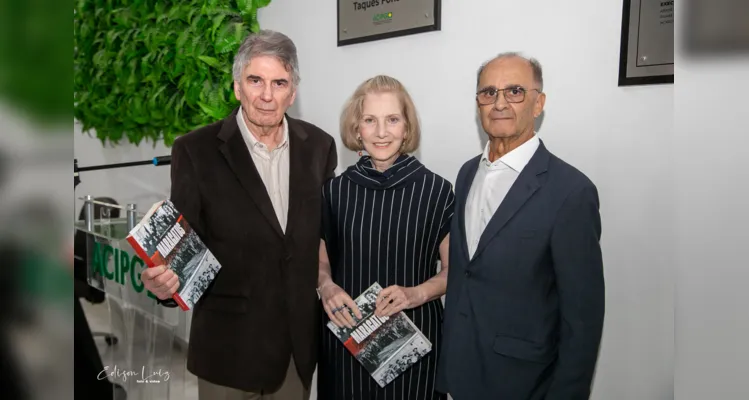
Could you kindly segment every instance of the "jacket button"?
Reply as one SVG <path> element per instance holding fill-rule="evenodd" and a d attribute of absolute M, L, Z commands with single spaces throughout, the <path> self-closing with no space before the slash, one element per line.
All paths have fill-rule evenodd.
<path fill-rule="evenodd" d="M 465 276 L 468 277 L 472 276 L 471 275 L 471 271 L 467 270 L 465 272 Z"/>

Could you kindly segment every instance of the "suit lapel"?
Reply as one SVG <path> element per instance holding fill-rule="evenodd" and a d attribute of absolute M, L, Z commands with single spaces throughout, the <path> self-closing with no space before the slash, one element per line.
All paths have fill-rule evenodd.
<path fill-rule="evenodd" d="M 466 260 L 469 260 L 469 254 L 467 242 L 466 219 L 465 214 L 467 198 L 478 168 L 479 163 L 481 156 L 479 156 L 472 160 L 471 160 L 461 186 L 456 194 L 457 200 L 457 212 L 458 224 L 460 235 L 460 241 L 462 250 Z"/>
<path fill-rule="evenodd" d="M 245 190 L 249 195 L 276 232 L 283 237 L 283 232 L 278 221 L 269 196 L 262 180 L 252 159 L 236 120 L 237 108 L 224 123 L 218 136 L 222 141 L 219 148 L 226 159 L 230 167 Z"/>
<path fill-rule="evenodd" d="M 294 119 L 286 116 L 289 126 L 290 153 L 289 156 L 289 203 L 286 233 L 287 237 L 291 235 L 299 218 L 299 211 L 301 207 L 301 203 L 305 200 L 304 194 L 305 176 L 308 176 L 306 169 L 310 167 L 309 152 L 305 150 L 305 145 L 304 143 L 308 136 L 306 132 L 301 125 Z"/>
<path fill-rule="evenodd" d="M 548 167 L 549 153 L 541 142 L 536 152 L 524 169 L 522 171 L 490 220 L 481 236 L 475 253 L 473 259 L 476 259 L 487 246 L 490 241 L 502 230 L 509 221 L 536 192 L 541 187 L 542 183 L 540 176 L 546 172 Z"/>

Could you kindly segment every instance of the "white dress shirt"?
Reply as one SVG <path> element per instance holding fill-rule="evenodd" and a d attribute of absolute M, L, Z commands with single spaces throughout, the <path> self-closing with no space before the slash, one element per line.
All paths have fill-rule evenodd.
<path fill-rule="evenodd" d="M 540 141 L 535 133 L 532 138 L 492 163 L 489 159 L 490 142 L 487 142 L 467 198 L 465 214 L 467 243 L 469 252 L 469 258 L 473 258 L 481 236 L 485 228 L 523 169 L 530 160 L 538 148 Z"/>
<path fill-rule="evenodd" d="M 289 136 L 287 120 L 283 118 L 283 138 L 280 144 L 271 151 L 253 135 L 244 120 L 241 106 L 237 116 L 237 122 L 253 161 L 270 197 L 276 215 L 281 228 L 285 232 L 287 222 L 289 189 Z"/>

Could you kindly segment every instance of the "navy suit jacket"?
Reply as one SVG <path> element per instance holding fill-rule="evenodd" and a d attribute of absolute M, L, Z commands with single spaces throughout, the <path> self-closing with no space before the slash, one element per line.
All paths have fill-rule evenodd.
<path fill-rule="evenodd" d="M 450 257 L 443 330 L 443 343 L 437 378 L 437 388 L 458 400 L 488 399 L 497 400 L 577 400 L 589 398 L 603 326 L 605 297 L 601 248 L 599 244 L 601 229 L 597 188 L 585 175 L 549 152 L 542 143 L 521 173 L 483 232 L 473 259 L 469 257 L 466 236 L 466 200 L 480 161 L 480 156 L 469 161 L 461 168 L 456 183 L 456 206 L 450 234 Z"/>

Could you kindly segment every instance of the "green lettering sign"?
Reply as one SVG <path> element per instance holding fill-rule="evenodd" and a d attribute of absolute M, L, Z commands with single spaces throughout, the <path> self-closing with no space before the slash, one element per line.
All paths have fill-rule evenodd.
<path fill-rule="evenodd" d="M 102 265 L 101 270 L 103 271 L 103 275 L 109 280 L 114 279 L 114 272 L 110 272 L 108 267 L 109 265 L 109 253 L 114 254 L 112 246 L 105 245 L 102 251 L 101 259 Z M 115 260 L 116 262 L 116 257 Z"/>
<path fill-rule="evenodd" d="M 126 277 L 129 271 L 130 281 L 130 285 L 136 293 L 142 293 L 144 289 L 144 285 L 141 279 L 141 273 L 143 269 L 147 268 L 146 263 L 139 257 L 124 250 L 115 248 L 108 244 L 95 241 L 92 256 L 92 272 L 104 276 L 108 281 L 112 281 L 127 287 Z M 157 298 L 152 292 L 146 291 L 147 297 L 156 300 Z M 114 270 L 110 270 L 110 258 L 113 262 L 114 266 Z"/>
<path fill-rule="evenodd" d="M 144 286 L 140 278 L 140 270 L 144 268 L 145 266 L 144 262 L 138 257 L 133 257 L 131 261 L 130 268 L 130 273 L 131 283 L 135 291 L 139 293 L 143 292 Z M 136 265 L 139 267 L 136 276 Z"/>

